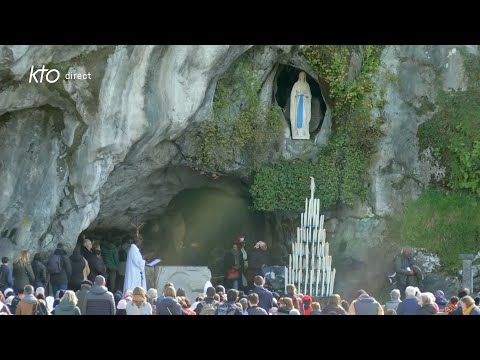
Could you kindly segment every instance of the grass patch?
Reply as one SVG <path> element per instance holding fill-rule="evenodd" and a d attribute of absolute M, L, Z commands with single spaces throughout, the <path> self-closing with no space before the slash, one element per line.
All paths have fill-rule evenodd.
<path fill-rule="evenodd" d="M 448 194 L 438 191 L 425 191 L 418 199 L 407 206 L 403 213 L 394 219 L 391 224 L 391 239 L 401 246 L 408 245 L 423 248 L 438 255 L 440 259 L 442 270 L 448 273 L 453 273 L 461 267 L 460 253 L 477 253 L 480 249 L 480 200 L 474 196 L 457 192 Z"/>

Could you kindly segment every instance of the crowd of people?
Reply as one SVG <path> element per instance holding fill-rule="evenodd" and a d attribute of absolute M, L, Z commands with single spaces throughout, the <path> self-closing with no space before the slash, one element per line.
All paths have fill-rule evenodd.
<path fill-rule="evenodd" d="M 265 288 L 265 279 L 257 274 L 254 279 L 254 288 L 246 293 L 232 288 L 227 291 L 224 286 L 206 286 L 205 293 L 197 295 L 193 304 L 182 288 L 175 290 L 174 284 L 170 282 L 166 283 L 161 294 L 154 287 L 147 291 L 139 286 L 131 290 L 110 292 L 106 286 L 105 276 L 97 275 L 93 283 L 88 280 L 82 281 L 80 290 L 75 291 L 59 289 L 55 299 L 52 295 L 45 297 L 45 290 L 42 286 L 36 289 L 31 285 L 26 285 L 16 293 L 11 287 L 0 293 L 0 314 L 7 315 L 433 315 L 437 314 L 460 315 L 480 315 L 479 296 L 474 299 L 470 296 L 468 289 L 462 289 L 448 301 L 441 290 L 433 294 L 428 292 L 422 293 L 416 288 L 410 286 L 405 289 L 405 297 L 401 301 L 399 289 L 394 289 L 391 293 L 391 299 L 382 305 L 364 290 L 359 290 L 357 296 L 350 304 L 338 294 L 334 294 L 326 299 L 326 303 L 323 307 L 309 295 L 299 294 L 295 286 L 291 284 L 287 285 L 287 292 L 282 296 Z"/>
<path fill-rule="evenodd" d="M 448 301 L 441 289 L 433 293 L 420 291 L 418 287 L 408 286 L 401 290 L 395 289 L 390 292 L 391 299 L 382 305 L 364 290 L 359 290 L 356 297 L 350 303 L 336 294 L 322 300 L 323 306 L 308 294 L 300 294 L 292 283 L 286 286 L 286 293 L 281 295 L 266 284 L 266 278 L 260 274 L 268 261 L 266 242 L 257 242 L 248 256 L 244 246 L 244 238 L 238 236 L 224 258 L 224 285 L 213 286 L 209 281 L 206 285 L 203 294 L 199 294 L 192 302 L 182 288 L 175 289 L 173 282 L 166 283 L 160 295 L 154 287 L 146 291 L 145 262 L 140 251 L 141 237 L 134 242 L 126 241 L 117 245 L 107 242 L 91 241 L 82 234 L 70 257 L 61 242 L 45 262 L 37 253 L 31 262 L 28 250 L 23 250 L 11 266 L 9 258 L 3 256 L 0 268 L 0 314 L 9 315 L 431 315 L 438 314 L 461 315 L 480 315 L 479 296 L 472 298 L 469 289 L 462 289 Z M 410 270 L 411 263 L 400 259 L 398 268 L 405 268 L 405 277 L 413 276 L 415 272 Z M 404 251 L 401 256 L 410 255 Z"/>

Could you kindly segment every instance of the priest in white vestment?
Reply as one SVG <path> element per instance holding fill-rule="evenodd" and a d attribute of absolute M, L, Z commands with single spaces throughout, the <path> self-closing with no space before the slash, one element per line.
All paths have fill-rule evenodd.
<path fill-rule="evenodd" d="M 146 290 L 146 282 L 145 265 L 146 261 L 142 257 L 139 247 L 142 241 L 141 237 L 136 243 L 131 245 L 128 251 L 126 264 L 125 275 L 124 287 L 123 288 L 124 292 L 127 290 L 132 290 L 139 286 Z"/>

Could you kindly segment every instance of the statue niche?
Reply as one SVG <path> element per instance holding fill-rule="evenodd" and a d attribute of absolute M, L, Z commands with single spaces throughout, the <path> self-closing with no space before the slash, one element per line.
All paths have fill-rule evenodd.
<path fill-rule="evenodd" d="M 292 88 L 290 99 L 290 116 L 292 135 L 292 139 L 303 139 L 310 140 L 309 124 L 311 119 L 311 103 L 312 97 L 309 84 L 306 80 L 306 73 L 303 71 L 299 73 L 299 78 Z"/>

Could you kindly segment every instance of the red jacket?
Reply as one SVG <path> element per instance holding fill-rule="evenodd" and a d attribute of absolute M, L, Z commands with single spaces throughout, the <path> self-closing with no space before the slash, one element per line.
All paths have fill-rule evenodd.
<path fill-rule="evenodd" d="M 196 313 L 192 310 L 189 308 L 183 308 L 184 311 L 188 313 L 188 315 L 196 315 Z"/>
<path fill-rule="evenodd" d="M 289 295 L 288 297 L 289 297 L 292 299 L 293 305 L 295 309 L 299 310 L 299 311 L 301 315 L 305 315 L 305 311 L 302 299 L 299 297 L 293 297 Z"/>
<path fill-rule="evenodd" d="M 313 310 L 313 309 L 310 305 L 310 307 L 304 310 L 304 314 L 306 315 L 310 315 Z"/>

